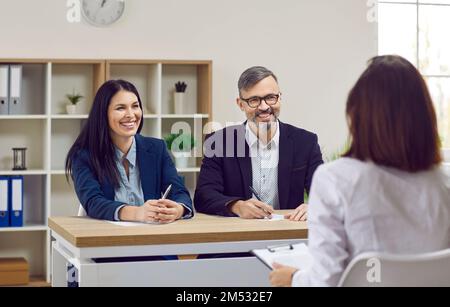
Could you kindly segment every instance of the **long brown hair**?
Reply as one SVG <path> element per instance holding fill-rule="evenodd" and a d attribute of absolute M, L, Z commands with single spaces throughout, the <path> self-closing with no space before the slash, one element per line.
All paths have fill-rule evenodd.
<path fill-rule="evenodd" d="M 66 177 L 68 181 L 73 175 L 74 162 L 81 151 L 86 150 L 89 154 L 90 162 L 94 172 L 100 182 L 108 182 L 117 187 L 119 184 L 120 175 L 115 162 L 115 151 L 110 134 L 110 128 L 108 122 L 108 108 L 112 99 L 118 92 L 123 90 L 134 94 L 138 97 L 139 106 L 142 111 L 142 103 L 138 92 L 135 86 L 130 82 L 123 80 L 109 80 L 102 85 L 97 92 L 87 121 L 79 135 L 67 154 L 66 161 Z M 141 120 L 137 133 L 139 134 L 143 126 L 143 120 Z"/>
<path fill-rule="evenodd" d="M 364 161 L 372 161 L 377 164 L 412 172 L 427 170 L 442 162 L 435 110 L 426 83 L 417 69 L 404 58 L 397 56 L 379 56 L 370 60 L 369 65 L 349 94 L 346 109 L 352 141 L 350 148 L 343 156 L 352 157 Z"/>

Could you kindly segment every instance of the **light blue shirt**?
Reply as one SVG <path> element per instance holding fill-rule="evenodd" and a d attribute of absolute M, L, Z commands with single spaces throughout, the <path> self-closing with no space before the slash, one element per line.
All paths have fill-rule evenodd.
<path fill-rule="evenodd" d="M 141 206 L 145 203 L 143 193 L 140 176 L 139 169 L 137 165 L 136 154 L 136 142 L 133 137 L 133 142 L 128 154 L 124 154 L 117 148 L 115 149 L 116 159 L 116 165 L 120 176 L 119 187 L 115 189 L 115 201 L 121 202 L 127 205 L 133 206 Z M 123 164 L 124 159 L 128 160 L 129 170 L 129 176 L 127 176 L 125 168 Z M 119 220 L 118 214 L 123 205 L 116 210 L 115 215 L 115 220 Z"/>

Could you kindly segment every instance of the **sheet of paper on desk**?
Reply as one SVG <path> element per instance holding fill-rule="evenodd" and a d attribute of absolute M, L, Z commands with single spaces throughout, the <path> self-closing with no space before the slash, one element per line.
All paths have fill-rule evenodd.
<path fill-rule="evenodd" d="M 122 222 L 106 221 L 114 225 L 124 227 L 135 227 L 144 226 L 150 224 L 160 225 L 158 224 L 160 223 L 148 223 L 130 222 Z"/>
<path fill-rule="evenodd" d="M 275 221 L 284 220 L 284 215 L 276 214 L 272 214 L 271 218 L 266 218 L 262 220 L 266 221 Z"/>
<path fill-rule="evenodd" d="M 277 247 L 275 248 L 257 249 L 250 251 L 267 266 L 272 269 L 272 265 L 275 261 L 280 264 L 297 268 L 303 270 L 308 270 L 312 264 L 312 258 L 309 252 L 308 247 L 303 243 L 295 244 Z"/>

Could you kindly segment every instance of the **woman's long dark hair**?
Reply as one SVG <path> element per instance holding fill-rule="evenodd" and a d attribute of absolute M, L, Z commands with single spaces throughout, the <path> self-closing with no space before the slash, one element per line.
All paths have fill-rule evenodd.
<path fill-rule="evenodd" d="M 68 181 L 71 176 L 72 178 L 74 161 L 79 153 L 85 150 L 89 156 L 90 163 L 99 182 L 108 182 L 112 184 L 116 187 L 119 183 L 119 174 L 115 162 L 115 149 L 110 134 L 110 129 L 108 121 L 108 108 L 113 97 L 115 95 L 122 90 L 133 93 L 137 96 L 140 107 L 143 111 L 141 99 L 135 86 L 129 82 L 122 80 L 111 80 L 104 83 L 97 92 L 87 121 L 78 137 L 68 153 L 65 164 L 66 177 Z M 143 125 L 143 120 L 142 118 L 137 133 L 140 133 Z"/>
<path fill-rule="evenodd" d="M 364 161 L 370 160 L 377 164 L 395 168 L 410 172 L 417 172 L 427 170 L 441 163 L 440 143 L 438 133 L 436 116 L 432 101 L 426 83 L 416 68 L 404 58 L 397 56 L 380 56 L 372 59 L 368 67 L 349 94 L 346 108 L 352 139 L 350 148 L 344 156 L 351 157 Z"/>

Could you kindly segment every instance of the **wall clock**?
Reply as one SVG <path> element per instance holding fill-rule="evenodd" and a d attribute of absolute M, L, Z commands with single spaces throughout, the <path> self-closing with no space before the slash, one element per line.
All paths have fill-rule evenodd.
<path fill-rule="evenodd" d="M 101 27 L 110 25 L 118 21 L 122 16 L 124 12 L 125 8 L 125 0 L 82 0 L 82 12 L 84 17 L 90 24 Z"/>

